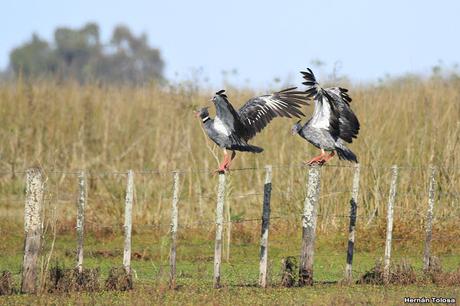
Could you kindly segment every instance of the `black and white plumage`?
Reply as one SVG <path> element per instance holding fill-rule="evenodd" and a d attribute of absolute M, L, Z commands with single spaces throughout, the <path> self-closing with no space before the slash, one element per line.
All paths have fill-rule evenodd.
<path fill-rule="evenodd" d="M 301 72 L 305 80 L 303 84 L 307 86 L 306 93 L 309 97 L 314 99 L 315 107 L 312 118 L 303 126 L 298 121 L 292 128 L 293 134 L 297 133 L 322 151 L 321 155 L 314 158 L 307 163 L 311 164 L 316 163 L 323 164 L 333 157 L 336 152 L 340 159 L 348 160 L 357 163 L 357 157 L 351 150 L 346 147 L 345 142 L 351 143 L 357 136 L 360 128 L 360 124 L 356 116 L 349 105 L 352 100 L 348 94 L 348 89 L 337 87 L 328 88 L 324 89 L 319 86 L 311 69 L 307 68 L 307 72 Z M 325 150 L 332 153 L 326 156 Z"/>
<path fill-rule="evenodd" d="M 234 135 L 229 134 L 224 130 L 225 128 L 222 123 L 217 119 L 211 119 L 209 114 L 208 107 L 204 107 L 199 110 L 197 114 L 202 121 L 205 132 L 210 139 L 222 148 L 232 150 L 246 151 L 247 152 L 259 153 L 263 151 L 263 149 L 259 147 L 250 145 L 243 140 L 239 138 Z"/>
<path fill-rule="evenodd" d="M 202 120 L 204 129 L 209 138 L 212 140 L 224 150 L 224 162 L 219 166 L 219 171 L 227 171 L 235 155 L 235 151 L 243 151 L 257 153 L 263 152 L 262 148 L 248 144 L 248 141 L 264 128 L 276 117 L 288 117 L 288 118 L 305 116 L 300 109 L 302 105 L 308 105 L 308 99 L 305 92 L 299 91 L 294 87 L 267 95 L 260 96 L 249 99 L 237 112 L 230 103 L 224 90 L 218 91 L 212 100 L 216 108 L 216 116 L 214 119 L 210 118 L 207 108 L 202 108 L 197 114 Z M 229 160 L 226 149 L 232 150 L 232 156 Z"/>

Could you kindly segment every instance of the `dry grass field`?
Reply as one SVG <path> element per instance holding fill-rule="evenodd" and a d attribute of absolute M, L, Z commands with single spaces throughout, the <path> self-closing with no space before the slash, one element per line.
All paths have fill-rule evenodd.
<path fill-rule="evenodd" d="M 59 187 L 66 191 L 66 180 L 70 180 L 72 175 L 53 173 L 53 170 L 74 172 L 83 168 L 96 175 L 91 187 L 97 192 L 103 192 L 97 180 L 98 175 L 129 170 L 144 171 L 136 177 L 136 184 L 144 192 L 138 198 L 148 197 L 150 202 L 155 202 L 170 194 L 170 175 L 166 172 L 178 169 L 185 170 L 182 200 L 186 201 L 194 195 L 214 192 L 215 178 L 210 174 L 218 164 L 210 149 L 221 159 L 221 153 L 202 132 L 199 121 L 193 114 L 193 110 L 207 103 L 214 92 L 201 90 L 192 86 L 185 87 L 159 88 L 154 85 L 136 88 L 128 87 L 80 86 L 76 84 L 58 84 L 49 82 L 20 83 L 0 85 L 0 135 L 2 140 L 0 170 L 4 174 L 2 183 L 7 190 L 2 190 L 3 197 L 21 193 L 22 189 L 11 185 L 11 177 L 31 166 L 42 166 L 49 174 L 49 185 L 59 182 Z M 439 190 L 458 194 L 460 156 L 457 151 L 460 145 L 460 81 L 434 78 L 423 81 L 412 79 L 389 82 L 378 86 L 350 87 L 353 107 L 362 123 L 359 137 L 351 146 L 363 167 L 361 182 L 362 205 L 370 210 L 384 202 L 387 191 L 389 167 L 394 164 L 402 166 L 399 190 L 401 194 L 412 191 L 426 192 L 428 167 L 431 163 L 440 167 Z M 251 142 L 266 149 L 262 154 L 238 153 L 233 168 L 260 168 L 260 171 L 234 171 L 231 175 L 231 192 L 237 195 L 254 192 L 264 179 L 263 166 L 270 163 L 275 166 L 274 183 L 280 190 L 302 197 L 304 169 L 299 168 L 302 162 L 317 154 L 317 150 L 297 136 L 291 136 L 290 127 L 295 120 L 277 119 Z M 349 168 L 331 168 L 324 172 L 323 193 L 349 190 L 351 182 Z M 238 107 L 253 95 L 268 92 L 229 89 L 229 99 Z M 115 196 L 123 193 L 123 183 L 117 188 L 114 183 L 104 187 Z M 160 217 L 154 210 L 142 215 L 146 222 L 159 221 Z M 333 158 L 331 165 L 347 166 L 351 165 Z M 415 209 L 414 205 L 425 204 L 407 200 L 405 204 Z M 201 213 L 212 208 L 201 202 Z M 313 108 L 308 106 L 305 111 L 308 117 Z M 191 209 L 197 209 L 199 205 L 193 204 Z M 198 169 L 210 171 L 189 171 Z"/>
<path fill-rule="evenodd" d="M 123 202 L 127 169 L 135 170 L 135 202 L 133 212 L 134 249 L 164 262 L 167 255 L 164 245 L 168 229 L 172 188 L 172 170 L 181 169 L 180 224 L 179 235 L 182 242 L 213 241 L 213 223 L 217 177 L 211 174 L 218 165 L 215 155 L 221 158 L 221 152 L 205 136 L 192 110 L 207 104 L 214 91 L 189 86 L 161 87 L 150 85 L 141 87 L 83 86 L 72 83 L 59 84 L 47 81 L 19 82 L 0 85 L 0 228 L 0 257 L 12 256 L 21 250 L 24 188 L 24 170 L 32 166 L 42 166 L 47 177 L 45 222 L 48 238 L 44 253 L 50 253 L 50 240 L 54 232 L 64 240 L 56 244 L 53 255 L 58 260 L 72 262 L 72 256 L 66 256 L 64 250 L 72 250 L 75 243 L 72 237 L 75 224 L 75 202 L 77 195 L 77 172 L 84 169 L 90 173 L 86 229 L 90 238 L 89 248 L 95 252 L 102 249 L 117 253 L 111 242 L 120 238 L 123 219 Z M 413 256 L 415 265 L 419 266 L 423 245 L 429 164 L 438 166 L 433 249 L 453 271 L 459 265 L 460 251 L 458 245 L 460 206 L 460 79 L 433 77 L 425 80 L 411 78 L 389 81 L 376 85 L 357 86 L 340 84 L 349 87 L 353 108 L 361 122 L 361 130 L 358 138 L 351 146 L 362 166 L 361 174 L 357 232 L 357 275 L 367 269 L 382 255 L 385 233 L 385 209 L 389 187 L 390 165 L 401 165 L 395 214 L 395 257 Z M 265 164 L 273 164 L 272 226 L 270 235 L 277 256 L 291 255 L 282 251 L 297 253 L 300 245 L 300 216 L 305 195 L 306 169 L 301 163 L 317 154 L 317 150 L 297 136 L 291 136 L 290 129 L 295 120 L 277 119 L 251 142 L 266 149 L 262 154 L 238 154 L 228 178 L 226 219 L 233 220 L 231 242 L 244 249 L 247 244 L 253 245 L 256 270 L 259 222 L 243 221 L 260 219 Z M 333 158 L 331 165 L 323 167 L 318 228 L 318 248 L 328 249 L 339 258 L 344 259 L 350 195 L 353 170 L 348 163 Z M 228 88 L 230 102 L 239 107 L 251 96 L 280 88 L 258 91 Z M 337 280 L 341 277 L 342 262 L 332 260 L 326 268 L 329 272 L 319 272 L 323 280 Z M 17 269 L 21 258 L 10 257 L 0 268 Z M 196 248 L 189 252 L 198 258 L 212 255 L 211 249 L 204 255 Z M 246 252 L 235 250 L 235 263 L 248 256 Z M 154 247 L 149 247 L 144 234 L 150 235 Z M 227 293 L 215 300 L 225 304 Z M 97 255 L 91 265 L 101 265 Z M 307 116 L 313 111 L 311 106 L 304 109 Z M 327 252 L 319 251 L 320 256 L 328 257 Z M 190 260 L 183 250 L 183 260 Z M 208 297 L 201 302 L 212 303 Z M 295 298 L 285 303 L 297 303 Z M 359 264 L 361 251 L 363 265 Z M 377 298 L 370 303 L 382 302 Z M 272 300 L 276 304 L 284 300 Z"/>

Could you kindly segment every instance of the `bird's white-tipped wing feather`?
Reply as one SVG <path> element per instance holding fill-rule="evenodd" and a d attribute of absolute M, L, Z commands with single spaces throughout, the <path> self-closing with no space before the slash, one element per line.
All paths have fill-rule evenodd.
<path fill-rule="evenodd" d="M 306 93 L 309 97 L 313 97 L 315 102 L 315 110 L 310 124 L 317 128 L 327 129 L 333 137 L 339 137 L 348 142 L 351 142 L 351 137 L 355 137 L 359 129 L 359 123 L 349 107 L 348 103 L 352 100 L 347 94 L 347 90 L 342 88 L 323 89 L 319 85 L 311 69 L 307 68 L 307 71 L 302 71 L 303 76 L 306 81 L 302 83 L 307 86 Z M 353 117 L 352 121 L 347 119 Z"/>
<path fill-rule="evenodd" d="M 297 91 L 295 87 L 293 88 L 289 88 L 272 94 L 255 97 L 249 100 L 240 108 L 238 112 L 240 120 L 246 126 L 246 131 L 244 138 L 248 140 L 253 137 L 265 127 L 266 127 L 271 120 L 276 117 L 300 117 L 304 114 L 300 111 L 301 105 L 307 105 L 308 103 L 305 93 Z"/>

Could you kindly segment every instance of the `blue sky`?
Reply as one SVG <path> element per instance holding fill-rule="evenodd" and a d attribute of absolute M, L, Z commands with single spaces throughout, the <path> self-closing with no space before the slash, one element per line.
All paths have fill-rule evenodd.
<path fill-rule="evenodd" d="M 460 1 L 450 0 L 427 1 L 423 0 L 349 1 L 297 1 L 291 0 L 277 1 L 241 0 L 227 1 L 207 0 L 186 1 L 170 0 L 158 1 L 136 0 L 127 1 L 87 0 L 72 1 L 42 0 L 5 0 L 1 5 L 2 10 L 0 42 L 0 69 L 7 67 L 9 50 L 29 39 L 34 31 L 45 39 L 51 39 L 56 26 L 79 27 L 92 20 L 100 25 L 103 39 L 107 39 L 115 25 L 122 23 L 129 26 L 136 34 L 147 32 L 151 45 L 160 48 L 166 63 L 166 76 L 174 80 L 189 79 L 198 72 L 199 79 L 208 79 L 211 86 L 222 85 L 222 72 L 236 69 L 237 74 L 228 78 L 234 84 L 260 87 L 268 85 L 276 78 L 283 80 L 296 79 L 298 71 L 310 65 L 312 60 L 318 59 L 328 64 L 322 70 L 329 73 L 336 62 L 340 73 L 348 75 L 355 81 L 373 81 L 386 74 L 397 75 L 408 73 L 427 73 L 440 60 L 448 67 L 460 62 L 460 17 Z"/>

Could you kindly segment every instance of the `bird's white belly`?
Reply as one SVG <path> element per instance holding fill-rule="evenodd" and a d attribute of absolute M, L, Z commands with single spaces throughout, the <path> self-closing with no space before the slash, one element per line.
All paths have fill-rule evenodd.
<path fill-rule="evenodd" d="M 213 124 L 214 125 L 214 129 L 220 133 L 226 136 L 229 136 L 231 134 L 230 132 L 224 124 L 219 117 L 216 117 Z"/>

